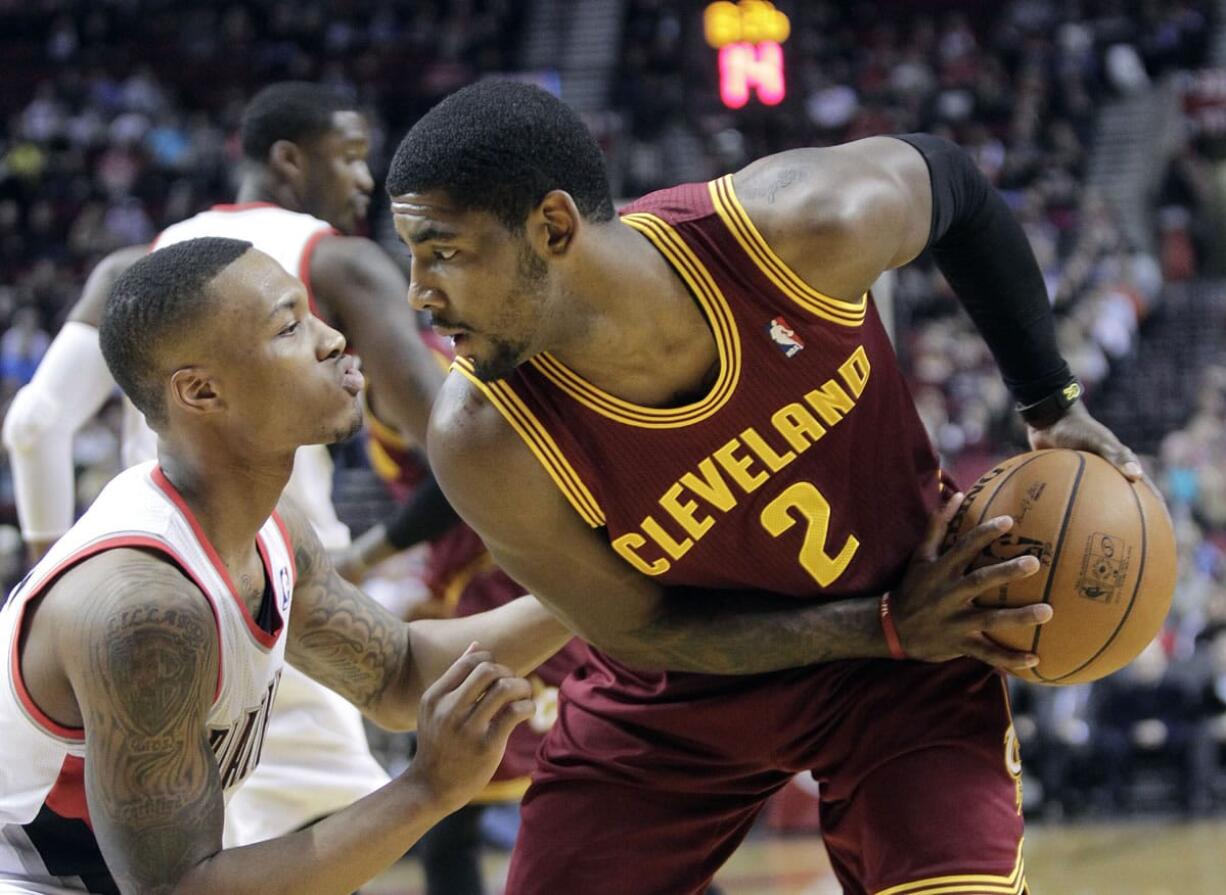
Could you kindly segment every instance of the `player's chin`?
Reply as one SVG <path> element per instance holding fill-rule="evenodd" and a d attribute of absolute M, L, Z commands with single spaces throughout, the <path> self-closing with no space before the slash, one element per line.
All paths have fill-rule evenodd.
<path fill-rule="evenodd" d="M 362 428 L 364 419 L 362 405 L 360 398 L 355 397 L 350 399 L 344 408 L 330 416 L 330 424 L 325 427 L 316 443 L 332 444 L 346 441 L 358 434 Z"/>

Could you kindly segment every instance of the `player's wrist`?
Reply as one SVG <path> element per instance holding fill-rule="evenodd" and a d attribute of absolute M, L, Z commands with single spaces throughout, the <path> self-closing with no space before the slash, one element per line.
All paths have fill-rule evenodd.
<path fill-rule="evenodd" d="M 880 597 L 877 604 L 877 613 L 884 641 L 890 656 L 896 660 L 902 660 L 908 658 L 907 654 L 903 648 L 895 622 L 895 615 L 890 593 L 886 592 Z"/>
<path fill-rule="evenodd" d="M 1026 404 L 1019 403 L 1016 408 L 1018 412 L 1031 428 L 1040 430 L 1048 428 L 1067 415 L 1080 398 L 1083 391 L 1081 384 L 1076 378 L 1070 375 L 1064 383 L 1036 401 Z"/>

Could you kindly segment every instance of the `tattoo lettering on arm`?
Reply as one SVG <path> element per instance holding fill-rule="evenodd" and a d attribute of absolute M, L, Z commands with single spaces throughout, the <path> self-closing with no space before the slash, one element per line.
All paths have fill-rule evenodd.
<path fill-rule="evenodd" d="M 216 681 L 219 652 L 213 615 L 203 595 L 168 563 L 137 551 L 117 550 L 86 563 L 56 588 L 69 584 L 79 588 L 93 563 L 98 565 L 90 599 L 81 601 L 81 649 L 69 672 L 86 727 L 86 790 L 92 823 L 107 863 L 123 891 L 169 892 L 192 867 L 221 848 L 223 798 L 216 760 L 208 747 L 205 721 Z"/>
<path fill-rule="evenodd" d="M 409 650 L 408 627 L 354 585 L 344 580 L 337 572 L 313 530 L 298 512 L 283 505 L 280 510 L 292 536 L 298 577 L 291 611 L 287 659 L 305 673 L 342 695 L 378 723 L 397 728 L 405 723 L 396 707 L 385 698 L 405 692 Z"/>

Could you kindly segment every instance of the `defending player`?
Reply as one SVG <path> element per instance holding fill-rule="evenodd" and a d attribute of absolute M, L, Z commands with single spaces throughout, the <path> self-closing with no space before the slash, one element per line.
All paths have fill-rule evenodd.
<path fill-rule="evenodd" d="M 1076 401 L 1079 390 L 1058 352 L 1043 282 L 1021 229 L 966 155 L 946 141 L 918 135 L 774 155 L 711 183 L 689 184 L 646 196 L 615 217 L 599 149 L 573 111 L 544 91 L 513 83 L 485 82 L 455 93 L 420 120 L 399 146 L 387 180 L 398 232 L 413 254 L 411 297 L 462 357 L 434 407 L 429 444 L 431 463 L 452 504 L 484 539 L 498 563 L 597 647 L 589 664 L 563 685 L 560 718 L 544 743 L 507 889 L 516 895 L 585 892 L 699 893 L 742 838 L 766 798 L 796 772 L 811 771 L 821 780 L 824 838 L 836 873 L 848 893 L 1023 892 L 1020 786 L 1005 692 L 997 669 L 1036 661 L 995 645 L 991 631 L 1049 620 L 1050 607 L 979 608 L 974 596 L 1036 571 L 1038 559 L 1020 556 L 965 574 L 969 561 L 1010 527 L 1011 519 L 987 519 L 943 556 L 936 555 L 943 527 L 960 501 L 942 502 L 942 477 L 867 289 L 883 270 L 905 264 L 929 247 L 992 348 L 1039 446 L 1088 447 L 1139 477 L 1133 456 Z"/>
<path fill-rule="evenodd" d="M 344 338 L 309 313 L 307 290 L 272 258 L 235 239 L 197 239 L 150 254 L 118 279 L 99 333 L 109 368 L 159 435 L 158 461 L 124 471 L 16 589 L 0 613 L 0 640 L 5 656 L 0 677 L 0 892 L 349 893 L 401 855 L 432 823 L 463 804 L 490 778 L 512 727 L 533 713 L 529 683 L 475 647 L 477 636 L 510 666 L 525 671 L 550 655 L 570 635 L 530 597 L 480 617 L 405 625 L 337 575 L 310 524 L 280 498 L 300 445 L 346 439 L 361 426 L 361 375 L 344 352 Z M 307 830 L 240 849 L 222 850 L 223 803 L 259 762 L 265 722 L 275 696 L 283 657 L 357 705 L 375 721 L 392 728 L 419 727 L 420 757 L 401 778 Z"/>
<path fill-rule="evenodd" d="M 112 252 L 92 273 L 81 298 L 30 385 L 18 394 L 4 422 L 4 438 L 11 457 L 23 536 L 37 557 L 73 523 L 72 435 L 82 423 L 96 413 L 115 388 L 98 346 L 97 326 L 111 283 L 150 249 L 205 235 L 248 239 L 303 281 L 316 314 L 337 324 L 360 352 L 381 413 L 402 429 L 423 438 L 430 405 L 443 376 L 419 340 L 415 318 L 405 302 L 407 283 L 397 267 L 376 244 L 358 235 L 374 185 L 367 164 L 369 126 L 350 98 L 325 85 L 284 81 L 264 88 L 245 107 L 241 130 L 244 164 L 236 203 L 218 206 L 168 228 L 150 245 Z M 369 753 L 360 717 L 348 703 L 291 669 L 283 676 L 277 710 L 271 719 L 260 771 L 231 803 L 227 834 L 233 843 L 244 844 L 288 832 L 349 803 L 386 782 L 388 776 Z M 350 535 L 331 505 L 332 462 L 325 446 L 313 445 L 298 451 L 289 491 L 329 551 L 344 550 Z M 123 451 L 126 466 L 154 457 L 155 439 L 139 414 L 125 403 Z M 444 500 L 420 508 L 413 521 L 421 528 L 443 530 L 455 518 Z"/>

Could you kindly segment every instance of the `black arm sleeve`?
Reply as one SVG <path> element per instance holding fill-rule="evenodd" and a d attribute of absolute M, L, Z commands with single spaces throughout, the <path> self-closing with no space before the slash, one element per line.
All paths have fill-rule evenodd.
<path fill-rule="evenodd" d="M 434 477 L 429 472 L 414 490 L 410 498 L 393 517 L 385 521 L 386 537 L 389 544 L 400 551 L 443 534 L 458 522 L 459 518 L 447 500 Z"/>
<path fill-rule="evenodd" d="M 1046 397 L 1072 381 L 1070 370 L 1057 348 L 1055 328 L 1044 281 L 1026 235 L 1003 200 L 964 151 L 948 140 L 924 134 L 910 134 L 897 137 L 917 149 L 927 162 L 932 184 L 932 220 L 928 248 L 992 351 L 1006 384 L 1020 405 L 1029 405 Z"/>

